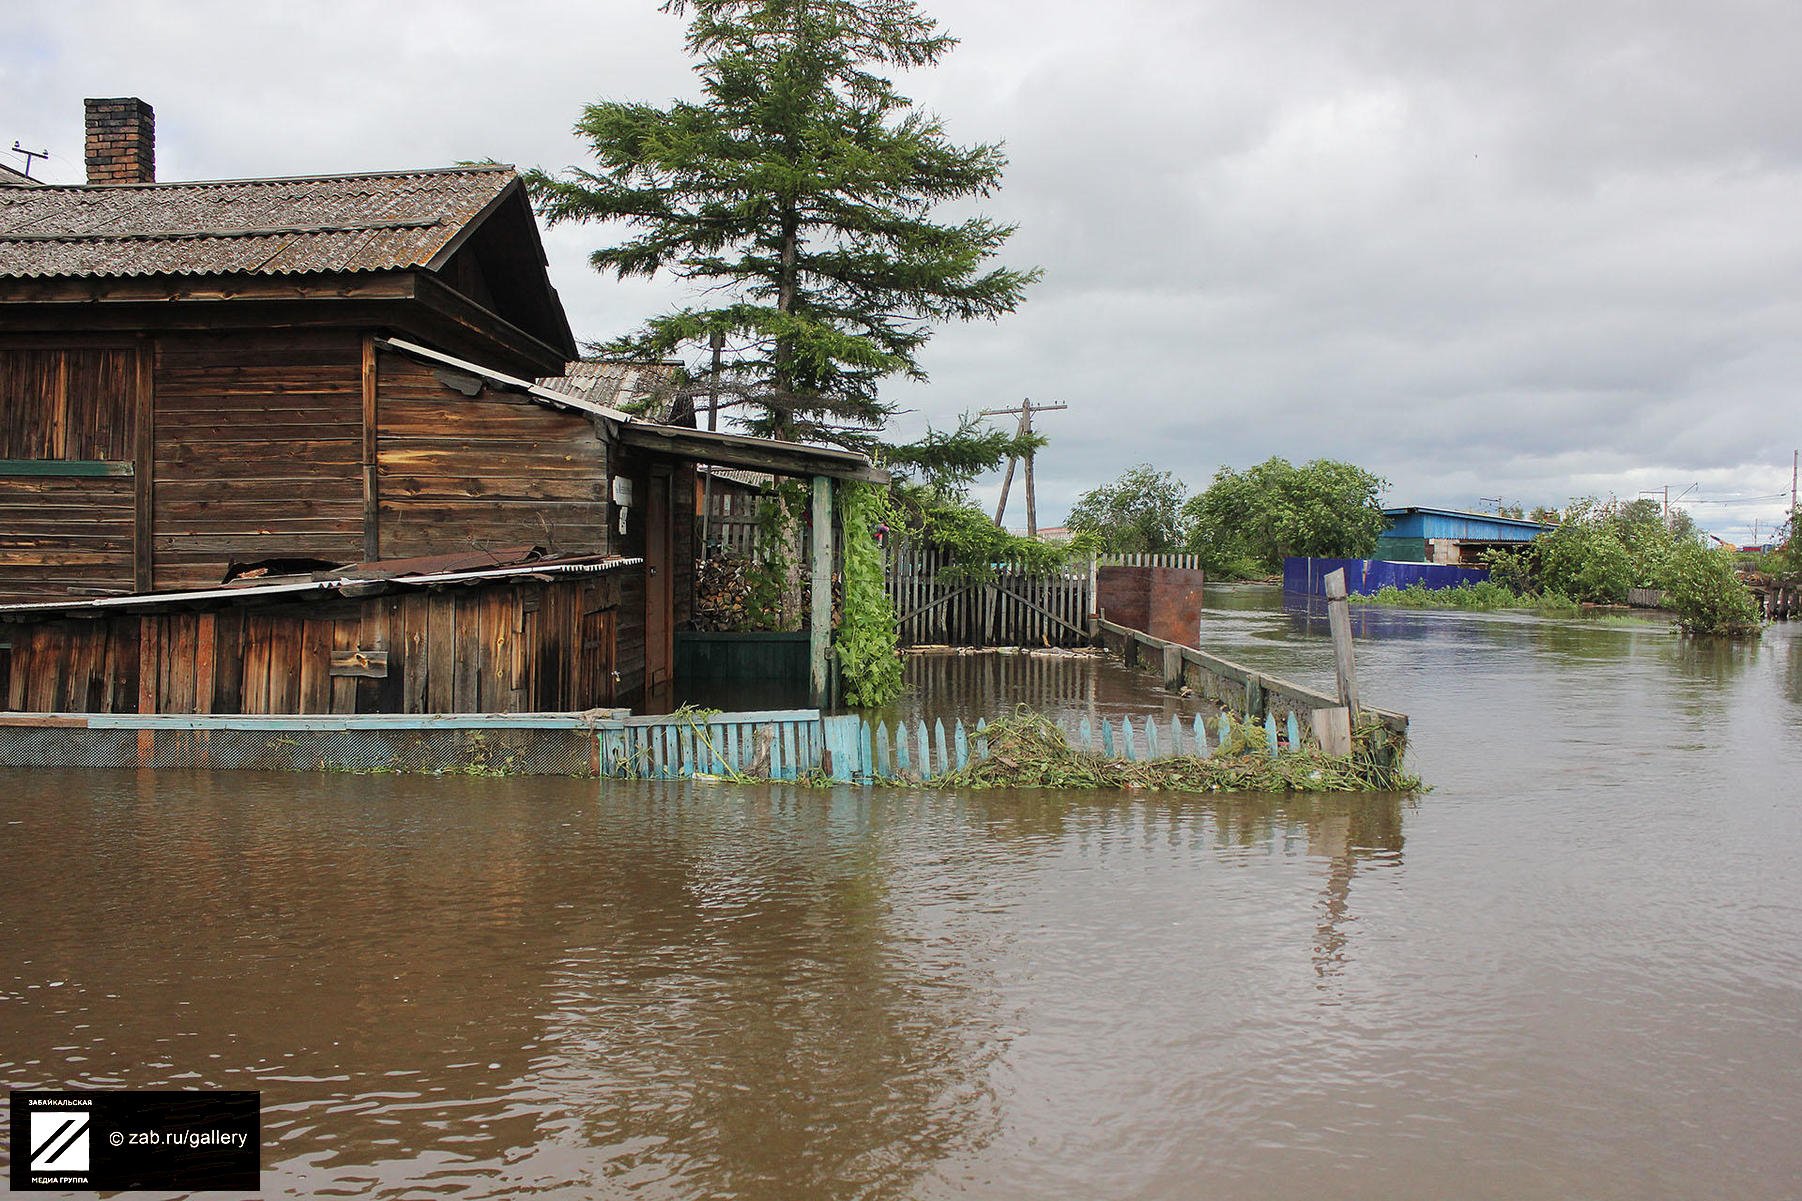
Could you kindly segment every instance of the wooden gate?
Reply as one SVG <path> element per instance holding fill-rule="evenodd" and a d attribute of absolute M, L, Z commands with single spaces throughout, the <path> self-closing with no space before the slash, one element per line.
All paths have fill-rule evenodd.
<path fill-rule="evenodd" d="M 1077 646 L 1088 642 L 1087 618 L 1090 610 L 1092 575 L 1088 561 L 1051 572 L 1036 572 L 1016 563 L 999 563 L 978 579 L 954 568 L 949 556 L 937 550 L 895 545 L 888 554 L 886 584 L 900 627 L 900 645 L 1025 646 Z"/>

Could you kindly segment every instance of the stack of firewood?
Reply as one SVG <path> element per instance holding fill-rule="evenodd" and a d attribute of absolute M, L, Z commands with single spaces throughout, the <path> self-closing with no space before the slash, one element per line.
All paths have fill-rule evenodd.
<path fill-rule="evenodd" d="M 749 591 L 747 576 L 747 559 L 725 551 L 696 562 L 693 615 L 694 628 L 701 631 L 734 631 L 744 628 L 747 620 Z"/>

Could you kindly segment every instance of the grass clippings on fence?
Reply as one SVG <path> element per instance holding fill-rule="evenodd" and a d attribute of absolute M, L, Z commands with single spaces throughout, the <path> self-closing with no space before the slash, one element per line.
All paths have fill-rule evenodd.
<path fill-rule="evenodd" d="M 1036 788 L 1208 792 L 1303 792 L 1418 791 L 1422 783 L 1398 765 L 1387 765 L 1375 744 L 1375 730 L 1360 731 L 1357 752 L 1336 758 L 1311 747 L 1272 757 L 1263 743 L 1263 730 L 1249 722 L 1238 728 L 1247 732 L 1207 758 L 1190 756 L 1140 760 L 1115 759 L 1071 744 L 1061 729 L 1041 714 L 1022 711 L 986 726 L 987 757 L 926 783 L 936 788 Z"/>

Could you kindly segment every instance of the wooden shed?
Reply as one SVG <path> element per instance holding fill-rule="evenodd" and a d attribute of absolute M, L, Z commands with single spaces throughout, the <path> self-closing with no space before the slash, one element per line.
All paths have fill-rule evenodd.
<path fill-rule="evenodd" d="M 704 461 L 812 477 L 877 478 L 866 459 L 850 453 L 659 425 L 553 384 L 577 355 L 521 179 L 503 166 L 281 179 L 154 183 L 150 110 L 135 100 L 89 101 L 90 143 L 107 146 L 99 184 L 0 188 L 0 702 L 13 709 L 137 712 L 467 712 L 667 703 L 673 665 L 671 634 L 685 616 L 693 558 L 693 464 Z M 118 148 L 121 121 L 136 140 Z"/>

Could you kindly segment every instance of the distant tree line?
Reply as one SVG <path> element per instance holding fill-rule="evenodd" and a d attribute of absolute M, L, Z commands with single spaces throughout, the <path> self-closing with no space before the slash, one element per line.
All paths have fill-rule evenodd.
<path fill-rule="evenodd" d="M 1067 520 L 1077 537 L 1106 552 L 1190 552 L 1218 579 L 1257 579 L 1279 574 L 1285 556 L 1370 558 L 1387 526 L 1380 500 L 1388 481 L 1352 464 L 1324 458 L 1296 466 L 1281 457 L 1241 470 L 1222 467 L 1205 490 L 1192 496 L 1173 474 L 1142 463 L 1115 480 L 1081 495 Z M 1668 515 L 1651 499 L 1606 504 L 1587 498 L 1560 512 L 1539 506 L 1530 515 L 1553 528 L 1517 551 L 1490 552 L 1493 587 L 1484 595 L 1496 603 L 1520 602 L 1552 610 L 1590 604 L 1625 604 L 1630 588 L 1659 588 L 1686 632 L 1755 635 L 1760 620 L 1752 594 L 1737 576 L 1731 551 L 1711 549 L 1687 512 Z M 1802 559 L 1792 539 L 1782 551 L 1765 557 L 1771 574 L 1802 573 Z"/>
<path fill-rule="evenodd" d="M 1174 474 L 1142 463 L 1115 481 L 1084 493 L 1073 506 L 1067 523 L 1074 534 L 1092 539 L 1100 550 L 1120 553 L 1193 552 L 1216 577 L 1239 579 L 1261 578 L 1279 573 L 1285 556 L 1368 557 L 1386 526 L 1380 499 L 1388 481 L 1353 464 L 1322 458 L 1297 466 L 1278 456 L 1243 470 L 1221 466 L 1206 489 L 1192 496 Z"/>

